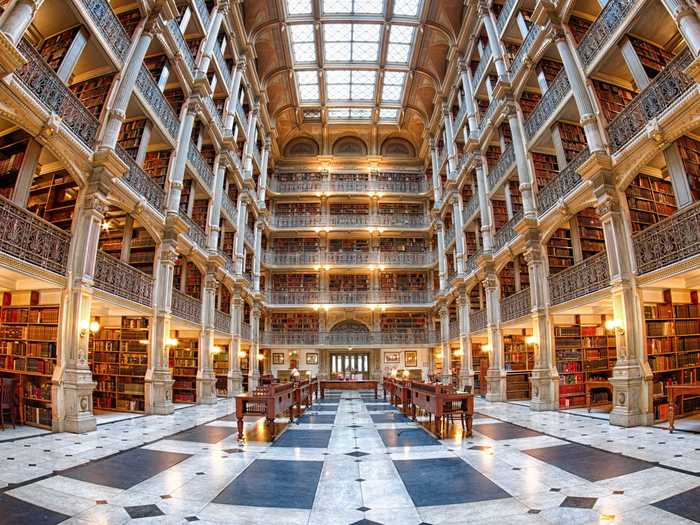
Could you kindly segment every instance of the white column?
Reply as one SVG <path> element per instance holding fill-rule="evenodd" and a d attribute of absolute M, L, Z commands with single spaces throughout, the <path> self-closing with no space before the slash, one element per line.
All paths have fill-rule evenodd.
<path fill-rule="evenodd" d="M 248 197 L 242 193 L 239 197 L 237 222 L 236 227 L 237 229 L 235 237 L 235 254 L 236 271 L 238 275 L 243 274 L 245 261 L 244 250 L 245 233 L 247 225 L 247 215 Z"/>
<path fill-rule="evenodd" d="M 483 167 L 481 155 L 476 161 L 475 166 L 477 178 L 477 190 L 481 220 L 482 242 L 483 252 L 489 252 L 493 245 L 490 207 L 486 187 L 486 177 Z"/>
<path fill-rule="evenodd" d="M 666 8 L 674 19 L 680 31 L 689 47 L 692 51 L 693 55 L 697 57 L 700 52 L 700 23 L 694 2 L 686 0 L 662 0 L 662 3 Z"/>
<path fill-rule="evenodd" d="M 251 393 L 253 391 L 258 387 L 260 376 L 258 365 L 259 341 L 259 332 L 260 310 L 259 306 L 254 305 L 250 313 L 251 339 L 251 343 L 249 359 L 249 386 L 248 388 Z"/>
<path fill-rule="evenodd" d="M 451 371 L 450 367 L 451 361 L 449 338 L 449 311 L 447 307 L 443 305 L 439 310 L 440 319 L 441 337 L 442 366 L 441 383 L 446 385 L 451 383 Z"/>
<path fill-rule="evenodd" d="M 31 137 L 28 141 L 13 192 L 12 197 L 12 201 L 17 205 L 23 208 L 26 207 L 34 177 L 39 167 L 38 163 L 42 148 L 41 144 Z"/>
<path fill-rule="evenodd" d="M 131 214 L 127 214 L 125 218 L 125 224 L 123 230 L 123 235 L 121 243 L 122 245 L 121 247 L 120 260 L 128 264 L 130 259 L 131 251 L 131 244 L 133 236 L 134 224 L 134 219 Z"/>
<path fill-rule="evenodd" d="M 265 208 L 265 202 L 268 177 L 268 170 L 269 156 L 271 144 L 271 140 L 269 136 L 264 138 L 264 144 L 261 159 L 261 165 L 258 193 L 259 208 Z"/>
<path fill-rule="evenodd" d="M 259 113 L 259 105 L 256 103 L 249 115 L 248 120 L 247 140 L 246 141 L 244 151 L 244 176 L 247 178 L 252 177 L 253 166 L 253 150 L 256 146 L 257 121 Z"/>
<path fill-rule="evenodd" d="M 215 324 L 215 298 L 218 284 L 215 275 L 216 268 L 212 267 L 207 270 L 202 291 L 202 327 L 199 340 L 198 357 L 198 368 L 196 376 L 196 398 L 197 404 L 216 404 L 217 400 L 216 391 L 216 379 L 213 368 L 213 355 Z"/>
<path fill-rule="evenodd" d="M 475 133 L 478 128 L 478 124 L 476 118 L 476 106 L 475 106 L 471 80 L 471 76 L 467 61 L 465 58 L 460 58 L 459 63 L 460 75 L 465 93 L 465 97 L 464 101 L 466 105 L 466 109 L 468 118 L 468 128 L 470 133 Z"/>
<path fill-rule="evenodd" d="M 462 200 L 460 194 L 453 194 L 452 198 L 453 218 L 453 223 L 455 232 L 456 246 L 455 252 L 456 256 L 456 269 L 458 274 L 464 274 L 464 262 L 466 259 L 466 253 L 464 236 L 463 225 Z"/>
<path fill-rule="evenodd" d="M 254 242 L 253 263 L 253 270 L 254 290 L 258 293 L 260 290 L 260 279 L 261 271 L 260 273 L 262 253 L 262 236 L 263 224 L 259 219 L 255 224 Z"/>
<path fill-rule="evenodd" d="M 489 10 L 486 2 L 478 2 L 479 15 L 483 18 L 489 42 L 489 46 L 493 55 L 498 76 L 502 79 L 507 79 L 507 70 L 504 61 L 500 43 L 491 11 Z"/>
<path fill-rule="evenodd" d="M 432 178 L 435 207 L 439 207 L 442 193 L 439 164 L 437 149 L 435 139 L 431 138 L 429 141 L 432 167 Z"/>
<path fill-rule="evenodd" d="M 461 357 L 461 361 L 459 377 L 459 389 L 463 391 L 469 389 L 473 392 L 474 386 L 474 375 L 472 349 L 470 334 L 470 323 L 469 319 L 470 311 L 470 302 L 464 286 L 460 286 L 459 294 L 457 298 L 459 329 L 459 337 Z"/>
<path fill-rule="evenodd" d="M 76 34 L 67 51 L 56 72 L 57 76 L 62 80 L 67 83 L 86 45 L 89 36 L 84 28 L 81 27 Z"/>
<path fill-rule="evenodd" d="M 169 176 L 170 186 L 170 190 L 168 202 L 168 213 L 173 213 L 178 214 L 187 158 L 189 148 L 189 144 L 197 108 L 195 103 L 189 102 L 185 116 L 180 126 L 175 159 Z"/>
<path fill-rule="evenodd" d="M 235 286 L 231 303 L 231 340 L 229 346 L 229 357 L 227 377 L 227 397 L 233 397 L 237 394 L 242 392 L 242 373 L 240 367 L 240 359 L 239 354 L 241 347 L 240 335 L 241 331 L 241 324 L 243 308 L 243 301 L 240 287 Z"/>
<path fill-rule="evenodd" d="M 443 108 L 443 119 L 445 131 L 445 140 L 448 156 L 448 178 L 454 177 L 457 163 L 456 156 L 456 149 L 454 141 L 452 112 L 445 105 Z"/>
<path fill-rule="evenodd" d="M 446 258 L 445 253 L 445 244 L 444 225 L 442 220 L 438 220 L 436 224 L 438 243 L 438 253 L 439 273 L 440 291 L 446 290 L 447 286 Z"/>
<path fill-rule="evenodd" d="M 31 22 L 37 10 L 43 2 L 43 0 L 17 0 L 5 18 L 4 22 L 0 30 L 16 45 L 20 40 Z"/>
<path fill-rule="evenodd" d="M 504 350 L 500 322 L 500 291 L 497 277 L 492 268 L 487 270 L 487 275 L 484 281 L 484 286 L 486 294 L 487 326 L 488 344 L 490 348 L 490 357 L 489 368 L 487 372 L 487 390 L 486 399 L 490 401 L 503 401 L 507 400 L 506 389 L 506 372 L 504 366 Z"/>
<path fill-rule="evenodd" d="M 220 7 L 217 3 L 213 9 L 213 15 L 210 20 L 210 26 L 207 30 L 206 35 L 206 41 L 202 47 L 200 61 L 197 70 L 197 77 L 202 77 L 206 78 L 215 44 L 216 44 L 221 25 L 228 8 L 227 3 Z"/>
<path fill-rule="evenodd" d="M 519 188 L 522 195 L 524 217 L 536 220 L 537 214 L 532 187 L 532 176 L 527 158 L 526 148 L 521 127 L 516 104 L 510 102 L 506 107 L 508 121 L 512 137 L 512 144 L 516 161 L 516 167 L 518 175 L 519 184 Z"/>
<path fill-rule="evenodd" d="M 214 170 L 215 176 L 214 181 L 213 196 L 210 202 L 208 222 L 209 227 L 208 236 L 208 248 L 210 252 L 217 252 L 217 248 L 219 244 L 220 228 L 221 206 L 223 195 L 224 180 L 226 175 L 226 167 L 224 157 L 221 153 L 218 153 L 215 159 L 214 166 Z"/>

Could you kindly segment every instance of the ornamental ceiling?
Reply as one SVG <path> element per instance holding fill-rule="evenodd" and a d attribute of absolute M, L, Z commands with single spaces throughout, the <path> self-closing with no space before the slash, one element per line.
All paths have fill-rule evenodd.
<path fill-rule="evenodd" d="M 462 20 L 465 0 L 244 0 L 243 6 L 246 28 L 254 49 L 257 72 L 267 97 L 267 111 L 276 130 L 278 151 L 284 151 L 286 144 L 298 137 L 312 138 L 318 145 L 321 153 L 330 153 L 333 140 L 350 132 L 364 140 L 372 154 L 377 154 L 381 145 L 388 137 L 401 137 L 409 140 L 417 151 L 421 151 L 425 138 L 424 130 L 436 109 L 437 94 L 442 90 L 446 72 L 448 52 L 455 44 Z"/>

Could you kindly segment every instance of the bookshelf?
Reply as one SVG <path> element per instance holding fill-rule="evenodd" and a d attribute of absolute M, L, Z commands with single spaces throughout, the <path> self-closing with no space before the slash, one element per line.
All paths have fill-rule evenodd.
<path fill-rule="evenodd" d="M 275 291 L 286 291 L 317 290 L 319 287 L 319 278 L 318 274 L 290 273 L 276 273 L 272 275 L 272 289 Z"/>
<path fill-rule="evenodd" d="M 554 326 L 554 338 L 557 370 L 560 376 L 560 409 L 586 406 L 585 381 L 590 380 L 604 380 L 610 377 L 616 358 L 616 348 L 615 337 L 613 333 L 605 329 L 605 316 L 587 316 L 584 323 L 577 314 L 572 324 L 562 324 Z"/>
<path fill-rule="evenodd" d="M 484 377 L 482 377 L 482 369 L 484 372 L 488 369 L 489 357 L 488 353 L 482 351 L 482 343 L 472 341 L 472 366 L 474 373 L 474 394 L 480 393 Z"/>
<path fill-rule="evenodd" d="M 508 217 L 507 208 L 505 200 L 497 199 L 491 199 L 492 210 L 494 221 L 494 226 L 496 230 L 500 229 L 503 225 L 507 223 L 509 219 Z"/>
<path fill-rule="evenodd" d="M 388 332 L 417 331 L 424 331 L 428 329 L 428 318 L 427 314 L 423 313 L 395 312 L 390 313 L 382 313 L 380 321 L 381 330 Z"/>
<path fill-rule="evenodd" d="M 541 98 L 541 96 L 538 92 L 524 90 L 520 98 L 519 102 L 525 118 L 526 120 L 528 118 Z"/>
<path fill-rule="evenodd" d="M 573 15 L 569 17 L 568 24 L 569 29 L 570 29 L 577 44 L 579 44 L 588 29 L 593 22 Z"/>
<path fill-rule="evenodd" d="M 633 91 L 596 79 L 592 79 L 591 83 L 597 96 L 606 119 L 609 123 L 633 100 L 637 93 Z"/>
<path fill-rule="evenodd" d="M 580 211 L 576 216 L 576 218 L 582 254 L 584 260 L 604 250 L 605 248 L 604 234 L 601 222 L 594 208 L 589 207 Z"/>
<path fill-rule="evenodd" d="M 328 251 L 333 253 L 342 252 L 369 252 L 369 239 L 328 239 Z"/>
<path fill-rule="evenodd" d="M 625 191 L 631 218 L 633 232 L 639 232 L 673 214 L 676 210 L 676 201 L 670 180 L 644 174 L 639 174 L 628 187 Z"/>
<path fill-rule="evenodd" d="M 170 348 L 170 367 L 172 371 L 174 381 L 173 388 L 173 401 L 176 403 L 196 403 L 196 377 L 198 366 L 198 339 L 178 339 L 177 345 Z"/>
<path fill-rule="evenodd" d="M 692 196 L 694 201 L 700 200 L 700 141 L 695 140 L 687 136 L 682 136 L 676 142 L 678 146 L 690 187 Z"/>
<path fill-rule="evenodd" d="M 272 250 L 279 253 L 319 252 L 320 248 L 320 241 L 318 237 L 313 237 L 303 238 L 297 237 L 291 238 L 281 237 L 272 239 Z"/>
<path fill-rule="evenodd" d="M 563 122 L 559 122 L 558 125 L 564 151 L 567 162 L 569 162 L 581 151 L 587 147 L 587 143 L 584 131 L 582 127 L 578 125 Z"/>
<path fill-rule="evenodd" d="M 501 150 L 499 146 L 489 146 L 486 151 L 486 157 L 489 168 L 492 169 L 498 162 L 500 158 L 501 154 Z"/>
<path fill-rule="evenodd" d="M 24 132 L 12 133 L 0 138 L 0 195 L 11 199 L 24 158 L 26 149 L 28 145 L 28 138 Z"/>
<path fill-rule="evenodd" d="M 368 291 L 370 286 L 369 275 L 361 274 L 333 274 L 329 276 L 329 291 L 335 292 L 342 291 Z"/>
<path fill-rule="evenodd" d="M 532 154 L 531 154 L 535 170 L 535 176 L 538 188 L 541 188 L 556 177 L 559 173 L 557 160 L 556 156 L 547 154 L 533 152 Z"/>
<path fill-rule="evenodd" d="M 154 266 L 156 243 L 145 228 L 135 225 L 133 230 L 132 237 L 129 262 L 130 265 L 149 275 L 153 275 L 154 271 Z"/>
<path fill-rule="evenodd" d="M 423 253 L 429 249 L 427 239 L 423 238 L 401 238 L 385 237 L 379 239 L 379 247 L 380 251 L 393 252 Z"/>
<path fill-rule="evenodd" d="M 271 317 L 271 327 L 273 332 L 317 332 L 319 329 L 319 318 L 317 312 L 310 313 L 302 312 L 272 312 Z"/>
<path fill-rule="evenodd" d="M 96 385 L 93 397 L 93 405 L 95 409 L 142 413 L 145 409 L 145 387 L 144 383 L 148 365 L 147 343 L 149 338 L 149 319 L 137 317 L 120 317 L 114 327 L 105 326 L 90 338 L 88 359 Z"/>
<path fill-rule="evenodd" d="M 166 54 L 159 54 L 157 55 L 152 55 L 145 58 L 143 62 L 145 66 L 151 74 L 154 79 L 157 83 L 161 76 L 164 69 L 168 64 L 168 60 Z"/>
<path fill-rule="evenodd" d="M 172 107 L 175 113 L 179 114 L 184 103 L 186 98 L 184 92 L 178 87 L 170 89 L 166 89 L 163 94 L 167 101 Z"/>
<path fill-rule="evenodd" d="M 19 395 L 20 421 L 33 426 L 50 429 L 52 424 L 52 402 L 51 379 L 57 360 L 57 340 L 59 316 L 59 306 L 52 304 L 41 304 L 41 294 L 35 290 L 31 292 L 3 292 L 0 310 L 0 375 L 13 377 L 19 381 Z"/>
<path fill-rule="evenodd" d="M 279 202 L 275 204 L 275 214 L 286 216 L 299 215 L 320 215 L 320 203 L 316 202 Z"/>
<path fill-rule="evenodd" d="M 570 228 L 559 228 L 554 233 L 547 244 L 547 249 L 549 265 L 549 272 L 551 276 L 573 265 L 574 263 L 573 247 Z"/>
<path fill-rule="evenodd" d="M 369 215 L 369 203 L 331 203 L 329 206 L 329 211 L 330 215 Z"/>
<path fill-rule="evenodd" d="M 419 291 L 427 289 L 428 277 L 426 273 L 422 272 L 400 273 L 388 273 L 384 272 L 380 274 L 380 289 L 383 291 Z"/>
<path fill-rule="evenodd" d="M 670 290 L 663 290 L 661 303 L 644 303 L 644 310 L 647 360 L 654 375 L 654 414 L 655 420 L 667 419 L 668 400 L 665 394 L 665 385 L 670 382 L 676 384 L 686 384 L 697 383 L 699 379 L 698 368 L 700 368 L 700 308 L 697 291 L 689 291 L 689 303 L 681 303 L 674 299 Z M 686 415 L 700 410 L 700 396 L 683 396 L 681 413 Z"/>
<path fill-rule="evenodd" d="M 109 73 L 104 75 L 73 84 L 69 86 L 70 90 L 78 97 L 86 108 L 95 118 L 99 119 L 103 107 L 105 103 L 111 87 L 112 81 L 114 77 L 114 73 Z"/>
<path fill-rule="evenodd" d="M 537 72 L 543 74 L 546 80 L 548 87 L 552 83 L 563 66 L 562 63 L 547 59 L 543 57 L 538 64 L 537 68 Z"/>
<path fill-rule="evenodd" d="M 504 362 L 506 371 L 530 371 L 534 366 L 534 346 L 526 344 L 526 338 L 528 335 L 524 329 L 522 334 L 510 335 L 503 335 L 504 354 L 505 356 Z"/>
<path fill-rule="evenodd" d="M 206 226 L 208 213 L 209 209 L 209 199 L 195 199 L 193 204 L 192 215 L 192 219 L 203 231 L 207 230 Z"/>
<path fill-rule="evenodd" d="M 124 11 L 117 14 L 117 16 L 128 35 L 133 35 L 135 29 L 141 19 L 141 15 L 139 9 L 133 9 L 128 11 Z"/>
<path fill-rule="evenodd" d="M 64 230 L 69 231 L 71 227 L 74 209 L 76 204 L 79 188 L 67 171 L 61 170 L 53 172 L 41 174 L 34 177 L 31 187 L 27 205 L 27 209 L 47 221 Z"/>
<path fill-rule="evenodd" d="M 405 215 L 422 215 L 424 212 L 424 208 L 422 203 L 396 202 L 388 202 L 382 203 L 380 202 L 378 206 L 378 213 L 381 215 L 390 215 L 394 214 Z"/>
<path fill-rule="evenodd" d="M 661 47 L 647 41 L 632 36 L 628 36 L 630 42 L 641 62 L 648 76 L 653 79 L 667 66 L 669 62 L 673 59 L 674 55 Z"/>
<path fill-rule="evenodd" d="M 227 344 L 225 345 L 218 345 L 221 349 L 221 351 L 213 355 L 213 366 L 216 383 L 215 385 L 217 396 L 224 397 L 228 394 L 228 374 L 229 352 L 229 348 Z"/>
<path fill-rule="evenodd" d="M 127 121 L 123 123 L 120 129 L 118 141 L 119 145 L 133 158 L 136 158 L 141 139 L 148 120 L 144 118 Z"/>
<path fill-rule="evenodd" d="M 45 39 L 38 51 L 53 71 L 57 71 L 64 59 L 75 37 L 80 29 L 80 26 L 75 26 Z"/>

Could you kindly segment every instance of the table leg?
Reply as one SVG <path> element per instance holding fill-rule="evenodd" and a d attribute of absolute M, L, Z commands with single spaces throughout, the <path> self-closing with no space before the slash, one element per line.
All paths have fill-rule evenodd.
<path fill-rule="evenodd" d="M 244 427 L 244 422 L 242 414 L 241 416 L 237 416 L 237 423 L 238 439 L 243 441 L 244 437 L 243 431 Z"/>
<path fill-rule="evenodd" d="M 272 441 L 273 440 L 275 439 L 275 429 L 274 418 L 270 419 L 271 418 L 266 418 L 266 424 L 269 425 L 271 434 Z"/>
<path fill-rule="evenodd" d="M 378 398 L 378 385 L 375 385 L 374 390 L 374 399 L 377 400 Z"/>
<path fill-rule="evenodd" d="M 591 411 L 591 391 L 590 389 L 586 389 L 586 398 L 587 410 L 589 414 Z"/>
<path fill-rule="evenodd" d="M 674 428 L 675 404 L 675 399 L 669 397 L 668 416 L 669 425 L 669 429 L 670 433 L 673 433 Z"/>

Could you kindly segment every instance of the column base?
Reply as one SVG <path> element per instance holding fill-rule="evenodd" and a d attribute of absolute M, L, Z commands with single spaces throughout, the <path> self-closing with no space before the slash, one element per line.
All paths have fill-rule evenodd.
<path fill-rule="evenodd" d="M 644 376 L 641 366 L 636 364 L 624 364 L 614 367 L 612 376 L 609 380 L 613 387 L 613 408 L 610 414 L 610 424 L 625 427 L 653 424 L 653 411 L 645 411 L 645 406 L 651 407 L 650 403 L 643 403 L 643 399 L 649 396 L 651 389 L 651 381 Z"/>
<path fill-rule="evenodd" d="M 209 405 L 217 403 L 217 398 L 215 386 L 216 386 L 216 378 L 211 371 L 206 371 L 196 377 L 196 394 L 197 404 L 204 404 Z"/>
<path fill-rule="evenodd" d="M 227 398 L 231 398 L 238 394 L 243 392 L 243 376 L 241 370 L 234 370 L 228 374 L 227 379 Z"/>
<path fill-rule="evenodd" d="M 537 369 L 533 370 L 531 378 L 532 392 L 532 397 L 530 405 L 531 410 L 536 411 L 550 411 L 559 409 L 559 376 L 550 369 Z"/>
<path fill-rule="evenodd" d="M 260 377 L 259 373 L 254 373 L 256 374 L 251 373 L 248 377 L 248 387 L 250 392 L 253 392 L 258 386 L 260 382 Z"/>
<path fill-rule="evenodd" d="M 507 401 L 506 388 L 506 374 L 505 370 L 493 369 L 489 369 L 486 374 L 487 380 L 487 388 L 486 401 Z"/>
<path fill-rule="evenodd" d="M 464 391 L 469 390 L 475 395 L 474 388 L 474 374 L 473 370 L 468 372 L 460 372 L 458 379 L 458 387 L 460 391 Z"/>
<path fill-rule="evenodd" d="M 64 416 L 52 422 L 52 428 L 61 432 L 84 433 L 96 430 L 96 419 L 92 411 L 93 405 L 93 392 L 96 384 L 92 379 L 92 375 L 90 369 L 66 369 L 63 373 L 61 383 L 52 385 L 53 399 L 62 401 L 60 413 Z"/>
<path fill-rule="evenodd" d="M 155 370 L 146 376 L 145 385 L 146 414 L 153 415 L 169 415 L 174 413 L 174 405 L 172 399 L 172 387 L 174 383 L 171 373 L 169 369 Z"/>

